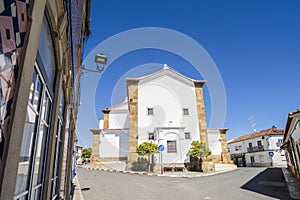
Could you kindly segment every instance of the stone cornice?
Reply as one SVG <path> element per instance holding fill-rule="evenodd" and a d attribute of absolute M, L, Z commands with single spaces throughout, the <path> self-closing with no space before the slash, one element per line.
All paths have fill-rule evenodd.
<path fill-rule="evenodd" d="M 107 108 L 103 110 L 100 110 L 105 114 L 109 114 L 111 110 L 109 109 L 111 108 Z"/>
<path fill-rule="evenodd" d="M 126 81 L 127 85 L 137 85 L 139 81 L 139 79 L 129 78 L 127 78 Z"/>
<path fill-rule="evenodd" d="M 194 83 L 195 87 L 199 87 L 202 88 L 203 86 L 206 82 L 207 81 L 194 81 Z"/>
<path fill-rule="evenodd" d="M 94 134 L 100 134 L 101 130 L 102 129 L 94 128 L 90 128 L 89 130 Z"/>
<path fill-rule="evenodd" d="M 225 132 L 225 134 L 227 130 L 228 132 L 229 128 L 207 128 L 207 130 L 218 130 L 222 132 Z"/>

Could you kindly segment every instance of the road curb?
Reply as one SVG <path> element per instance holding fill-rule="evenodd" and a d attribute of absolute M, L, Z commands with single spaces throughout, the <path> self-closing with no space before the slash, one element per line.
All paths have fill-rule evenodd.
<path fill-rule="evenodd" d="M 89 167 L 82 167 L 80 168 L 91 170 L 103 171 L 110 172 L 119 173 L 130 174 L 134 175 L 155 176 L 161 176 L 161 174 L 155 173 L 142 172 L 128 171 L 122 171 L 121 169 L 121 171 L 113 169 L 105 169 L 101 168 Z"/>
<path fill-rule="evenodd" d="M 80 184 L 79 183 L 77 176 L 76 177 L 75 175 L 74 180 L 76 186 L 74 190 L 74 195 L 72 199 L 75 200 L 85 200 L 82 193 Z"/>
<path fill-rule="evenodd" d="M 226 170 L 214 172 L 209 172 L 205 173 L 199 172 L 199 174 L 170 174 L 166 173 L 162 174 L 158 173 L 138 172 L 134 171 L 126 171 L 111 169 L 107 169 L 91 167 L 87 167 L 83 166 L 84 167 L 79 167 L 81 168 L 91 170 L 103 171 L 117 173 L 122 173 L 135 175 L 150 176 L 168 177 L 177 178 L 193 178 L 210 176 L 228 172 L 236 170 L 237 169 Z M 178 173 L 180 173 L 179 171 Z"/>

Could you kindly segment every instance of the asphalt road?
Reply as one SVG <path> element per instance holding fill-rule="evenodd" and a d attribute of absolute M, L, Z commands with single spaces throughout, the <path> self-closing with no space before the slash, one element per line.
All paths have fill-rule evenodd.
<path fill-rule="evenodd" d="M 188 200 L 245 200 L 276 199 L 287 200 L 291 199 L 288 193 L 288 191 L 281 169 L 277 168 L 240 168 L 234 171 L 206 177 L 188 178 L 157 177 L 98 171 L 83 169 L 77 169 L 77 173 L 83 195 L 86 200 L 173 200 L 181 199 Z"/>

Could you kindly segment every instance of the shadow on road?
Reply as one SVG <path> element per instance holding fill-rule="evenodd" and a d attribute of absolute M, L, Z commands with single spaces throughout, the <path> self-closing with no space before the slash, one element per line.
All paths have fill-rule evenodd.
<path fill-rule="evenodd" d="M 287 200 L 292 199 L 289 194 L 286 182 L 285 181 L 284 176 L 281 169 L 279 168 L 267 168 L 267 169 L 258 174 L 253 178 L 241 187 L 243 189 L 258 193 L 264 195 L 269 196 L 274 198 Z"/>
<path fill-rule="evenodd" d="M 90 188 L 81 188 L 81 191 L 86 191 L 90 190 Z"/>

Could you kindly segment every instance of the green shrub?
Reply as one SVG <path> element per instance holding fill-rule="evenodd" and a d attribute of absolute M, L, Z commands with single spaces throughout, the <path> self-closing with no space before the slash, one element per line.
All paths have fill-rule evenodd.
<path fill-rule="evenodd" d="M 90 148 L 84 148 L 82 151 L 82 157 L 85 158 L 90 158 L 92 153 L 92 149 Z"/>
<path fill-rule="evenodd" d="M 193 141 L 192 144 L 192 146 L 189 151 L 189 155 L 194 156 L 192 157 L 197 157 L 199 159 L 205 158 L 206 157 L 210 155 L 211 155 L 211 151 L 206 146 L 204 142 L 197 141 Z"/>
<path fill-rule="evenodd" d="M 151 142 L 145 142 L 141 144 L 137 147 L 137 153 L 142 154 L 153 153 L 157 153 L 158 151 L 158 145 Z"/>

